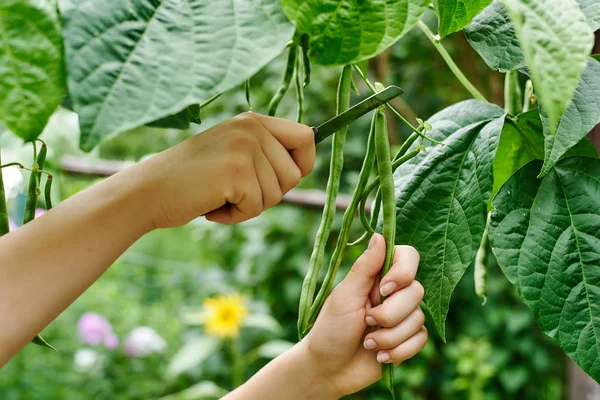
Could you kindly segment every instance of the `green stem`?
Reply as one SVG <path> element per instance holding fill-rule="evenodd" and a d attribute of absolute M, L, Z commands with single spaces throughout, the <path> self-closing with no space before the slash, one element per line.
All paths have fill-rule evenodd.
<path fill-rule="evenodd" d="M 487 101 L 485 97 L 477 90 L 459 68 L 441 43 L 439 39 L 422 20 L 419 20 L 417 24 L 418 26 L 431 42 L 447 64 L 453 73 L 461 83 L 471 94 L 475 98 L 483 101 Z"/>
<path fill-rule="evenodd" d="M 230 346 L 232 361 L 232 384 L 234 389 L 240 386 L 244 383 L 244 374 L 245 370 L 244 361 L 244 357 L 242 356 L 239 342 L 237 339 L 233 339 Z"/>
<path fill-rule="evenodd" d="M 519 114 L 522 110 L 523 101 L 522 97 L 522 92 L 519 84 L 519 80 L 518 71 L 508 71 L 505 76 L 504 96 L 504 100 L 505 104 L 504 107 L 506 112 L 511 115 L 515 115 Z"/>
<path fill-rule="evenodd" d="M 0 236 L 9 233 L 9 226 L 8 213 L 5 195 L 5 193 L 2 174 L 2 170 L 0 168 Z M 0 165 L 1 163 L 1 155 L 0 157 Z"/>

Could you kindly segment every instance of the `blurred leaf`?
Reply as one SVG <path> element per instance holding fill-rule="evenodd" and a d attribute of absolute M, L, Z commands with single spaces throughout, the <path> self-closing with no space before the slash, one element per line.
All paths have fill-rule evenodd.
<path fill-rule="evenodd" d="M 556 133 L 558 122 L 571 100 L 582 75 L 594 43 L 594 36 L 576 0 L 503 0 L 514 25 L 518 39 L 529 68 L 537 97 L 544 106 L 548 114 L 551 135 Z"/>
<path fill-rule="evenodd" d="M 600 275 L 597 268 L 600 251 L 600 205 L 597 200 L 600 192 L 600 160 L 583 157 L 571 157 L 561 161 L 542 179 L 535 178 L 542 162 L 533 161 L 514 174 L 502 188 L 494 200 L 490 228 L 490 238 L 493 251 L 505 275 L 517 287 L 520 297 L 533 313 L 538 324 L 545 333 L 556 340 L 560 347 L 596 380 L 600 380 L 600 367 L 597 362 L 600 357 L 598 330 L 600 326 L 600 312 L 594 305 L 600 304 L 600 295 L 597 288 L 600 284 Z"/>
<path fill-rule="evenodd" d="M 79 114 L 81 130 L 81 149 L 90 150 L 106 137 L 178 113 L 193 104 L 198 104 L 247 80 L 282 51 L 295 32 L 281 11 L 278 0 L 235 1 L 215 0 L 210 2 L 144 1 L 89 2 L 85 0 L 59 0 L 63 20 L 67 65 L 69 73 L 69 92 L 75 111 Z"/>
<path fill-rule="evenodd" d="M 582 10 L 586 17 L 588 23 L 593 31 L 600 30 L 600 2 L 597 0 L 577 0 Z"/>
<path fill-rule="evenodd" d="M 422 257 L 417 277 L 425 289 L 424 302 L 430 312 L 440 336 L 445 340 L 445 322 L 453 290 L 472 261 L 479 247 L 486 221 L 486 208 L 492 189 L 492 163 L 504 121 L 504 111 L 496 105 L 476 100 L 468 100 L 446 108 L 428 120 L 433 127 L 429 137 L 444 142 L 444 146 L 433 147 L 399 167 L 394 174 L 396 187 L 397 227 L 396 244 L 409 244 L 417 248 Z"/>
<path fill-rule="evenodd" d="M 273 359 L 292 348 L 295 344 L 291 342 L 282 340 L 274 340 L 263 344 L 263 345 L 259 346 L 257 350 L 260 357 L 269 359 Z"/>
<path fill-rule="evenodd" d="M 0 120 L 15 134 L 27 141 L 37 138 L 42 132 L 49 118 L 63 99 L 66 89 L 60 19 L 53 1 L 39 0 L 3 0 L 0 4 L 0 73 Z"/>
<path fill-rule="evenodd" d="M 386 49 L 407 33 L 416 24 L 427 8 L 428 0 L 403 0 L 370 2 L 372 1 L 346 0 L 282 0 L 282 8 L 289 19 L 294 22 L 299 32 L 308 34 L 310 38 L 310 60 L 318 64 L 327 65 L 343 65 L 372 58 Z"/>
<path fill-rule="evenodd" d="M 436 0 L 436 11 L 439 16 L 438 34 L 443 38 L 450 34 L 461 30 L 470 23 L 472 19 L 491 3 L 492 0 Z"/>
<path fill-rule="evenodd" d="M 159 398 L 162 400 L 200 400 L 217 399 L 226 395 L 228 391 L 220 387 L 215 383 L 211 381 L 202 381 L 182 391 Z"/>
<path fill-rule="evenodd" d="M 194 104 L 187 107 L 183 110 L 176 114 L 159 119 L 146 124 L 147 126 L 154 127 L 165 128 L 182 129 L 188 129 L 190 125 L 190 122 L 194 123 L 199 124 L 201 123 L 200 112 L 200 108 L 198 104 Z"/>
<path fill-rule="evenodd" d="M 278 321 L 268 314 L 251 314 L 246 316 L 243 320 L 242 324 L 244 327 L 260 329 L 268 331 L 276 335 L 280 335 L 282 332 L 282 328 Z"/>
<path fill-rule="evenodd" d="M 545 156 L 543 166 L 539 176 L 542 177 L 547 174 L 560 158 L 572 147 L 581 141 L 600 121 L 600 62 L 590 58 L 586 68 L 574 94 L 573 98 L 565 112 L 561 117 L 555 134 L 552 134 L 549 127 L 550 123 L 545 107 L 541 107 L 541 114 L 544 125 L 545 147 Z"/>
<path fill-rule="evenodd" d="M 198 366 L 215 352 L 219 346 L 220 342 L 218 338 L 207 336 L 198 336 L 187 341 L 175 355 L 171 361 L 167 369 L 167 376 L 171 377 L 175 377 Z"/>
<path fill-rule="evenodd" d="M 514 393 L 526 384 L 529 380 L 531 375 L 529 370 L 525 367 L 521 365 L 516 365 L 501 370 L 499 375 L 499 379 L 504 388 L 510 393 Z"/>

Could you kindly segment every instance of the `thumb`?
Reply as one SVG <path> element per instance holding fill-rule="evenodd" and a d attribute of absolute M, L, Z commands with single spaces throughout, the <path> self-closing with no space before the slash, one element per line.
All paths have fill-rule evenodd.
<path fill-rule="evenodd" d="M 345 297 L 364 297 L 369 296 L 376 278 L 383 266 L 385 258 L 386 245 L 385 240 L 380 234 L 375 233 L 372 237 L 367 250 L 358 258 L 345 278 L 336 289 L 337 294 Z"/>

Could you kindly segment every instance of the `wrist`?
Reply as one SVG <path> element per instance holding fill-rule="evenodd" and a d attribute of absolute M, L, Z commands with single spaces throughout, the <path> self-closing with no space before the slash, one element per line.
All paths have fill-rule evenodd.
<path fill-rule="evenodd" d="M 297 366 L 298 375 L 303 377 L 302 383 L 307 399 L 318 399 L 322 400 L 337 399 L 341 398 L 344 394 L 340 392 L 334 383 L 334 377 L 329 376 L 323 369 L 319 360 L 311 353 L 306 339 L 296 345 L 290 352 L 293 365 Z"/>

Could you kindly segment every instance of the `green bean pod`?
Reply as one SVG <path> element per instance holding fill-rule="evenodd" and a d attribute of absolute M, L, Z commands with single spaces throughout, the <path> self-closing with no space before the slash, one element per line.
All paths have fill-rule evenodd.
<path fill-rule="evenodd" d="M 327 273 L 315 300 L 310 310 L 306 327 L 301 334 L 306 334 L 309 327 L 313 325 L 327 297 L 332 290 L 336 275 L 342 260 L 344 252 L 348 242 L 351 227 L 356 211 L 359 202 L 362 196 L 370 174 L 375 161 L 374 124 L 374 118 L 367 144 L 367 150 L 359 176 L 357 185 L 354 191 L 349 205 L 343 215 L 341 230 L 329 266 Z"/>
<path fill-rule="evenodd" d="M 247 79 L 245 82 L 244 86 L 245 88 L 245 95 L 247 103 L 249 110 L 252 110 L 251 98 L 250 85 L 250 79 Z"/>
<path fill-rule="evenodd" d="M 487 268 L 489 257 L 489 214 L 488 217 L 488 221 L 478 250 L 476 254 L 474 265 L 474 278 L 476 295 L 482 299 L 482 305 L 487 304 Z"/>
<path fill-rule="evenodd" d="M 386 275 L 393 263 L 396 228 L 396 207 L 395 192 L 391 156 L 385 115 L 379 108 L 376 112 L 375 131 L 375 148 L 382 201 L 383 221 L 382 232 L 386 245 L 386 251 L 385 258 L 381 274 L 382 279 Z M 395 397 L 394 390 L 394 368 L 393 364 L 382 364 L 382 371 L 383 382 L 390 391 L 393 399 Z M 382 302 L 386 299 L 383 295 L 381 298 Z"/>
<path fill-rule="evenodd" d="M 309 49 L 309 37 L 306 33 L 301 36 L 301 48 L 303 60 L 304 70 L 304 79 L 303 86 L 306 87 L 310 84 L 311 74 L 311 65 L 310 60 L 308 55 Z"/>
<path fill-rule="evenodd" d="M 296 57 L 295 78 L 295 82 L 297 98 L 297 105 L 298 109 L 297 114 L 297 122 L 301 124 L 302 120 L 304 107 L 304 88 L 301 77 L 302 68 L 301 67 L 300 57 Z M 300 49 L 297 50 L 300 51 Z"/>
<path fill-rule="evenodd" d="M 45 162 L 47 155 L 47 148 L 46 143 L 40 140 L 42 143 L 42 145 L 38 154 L 37 158 L 37 162 L 38 170 L 36 178 L 38 187 L 41 183 L 42 170 L 43 170 L 45 163 Z"/>
<path fill-rule="evenodd" d="M 34 152 L 34 165 L 30 177 L 28 185 L 28 189 L 23 219 L 23 225 L 31 221 L 35 218 L 35 212 L 37 201 L 40 191 L 38 184 L 39 180 L 38 175 L 40 169 L 39 164 L 41 162 L 43 166 L 46 155 L 44 150 L 44 144 L 39 154 L 36 154 L 35 142 L 33 142 Z"/>
<path fill-rule="evenodd" d="M 514 116 L 522 112 L 523 108 L 523 97 L 520 85 L 519 78 L 519 71 L 508 71 L 505 76 L 504 98 L 505 104 L 505 111 L 509 114 Z"/>
<path fill-rule="evenodd" d="M 289 49 L 287 63 L 286 68 L 283 79 L 280 85 L 270 103 L 268 109 L 268 116 L 275 116 L 278 107 L 281 101 L 288 90 L 293 77 L 296 63 L 297 53 L 297 45 L 291 45 Z"/>
<path fill-rule="evenodd" d="M 48 210 L 52 209 L 53 205 L 52 204 L 51 193 L 51 189 L 53 181 L 53 175 L 49 174 L 48 175 L 44 190 L 45 194 L 45 198 L 46 208 Z"/>
<path fill-rule="evenodd" d="M 298 331 L 300 337 L 307 327 L 307 319 L 314 297 L 319 275 L 323 262 L 325 249 L 329 236 L 336 209 L 336 202 L 344 160 L 343 153 L 346 140 L 347 126 L 333 134 L 333 138 L 330 163 L 330 173 L 326 189 L 326 200 L 323 211 L 321 222 L 317 232 L 314 247 L 310 259 L 308 272 L 303 282 L 299 307 Z M 338 114 L 348 109 L 350 104 L 350 84 L 352 72 L 351 67 L 347 66 L 342 69 L 337 91 L 337 110 Z"/>
<path fill-rule="evenodd" d="M 5 193 L 2 174 L 2 170 L 0 167 L 0 236 L 9 233 L 9 226 L 8 211 L 6 202 Z M 1 154 L 0 156 L 0 166 L 1 164 Z"/>

